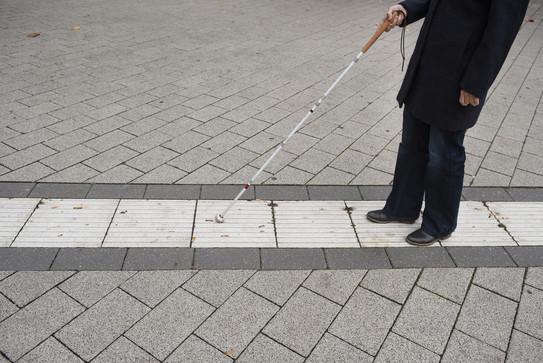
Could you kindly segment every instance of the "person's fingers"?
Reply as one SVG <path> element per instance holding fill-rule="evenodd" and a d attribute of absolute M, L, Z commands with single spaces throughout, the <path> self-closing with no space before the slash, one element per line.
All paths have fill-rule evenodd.
<path fill-rule="evenodd" d="M 459 101 L 459 103 L 463 106 L 467 106 L 466 97 L 465 93 L 462 89 L 461 91 Z"/>

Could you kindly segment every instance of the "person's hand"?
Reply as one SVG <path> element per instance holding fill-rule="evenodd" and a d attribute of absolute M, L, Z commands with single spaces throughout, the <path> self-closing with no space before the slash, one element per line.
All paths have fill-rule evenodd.
<path fill-rule="evenodd" d="M 469 106 L 467 105 L 478 106 L 479 104 L 479 98 L 472 94 L 462 89 L 461 90 L 460 94 L 459 103 L 463 106 Z"/>
<path fill-rule="evenodd" d="M 400 25 L 404 20 L 407 15 L 407 11 L 406 10 L 403 6 L 398 4 L 399 5 L 394 5 L 389 8 L 388 11 L 382 21 L 381 26 L 385 21 L 390 23 L 387 28 L 386 31 L 387 32 L 394 28 L 396 26 Z M 394 18 L 395 12 L 397 16 Z M 389 20 L 394 19 L 393 22 Z"/>

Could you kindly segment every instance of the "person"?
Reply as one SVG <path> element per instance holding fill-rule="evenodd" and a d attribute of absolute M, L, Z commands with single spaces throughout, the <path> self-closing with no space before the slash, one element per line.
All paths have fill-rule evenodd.
<path fill-rule="evenodd" d="M 413 223 L 420 217 L 423 199 L 425 203 L 421 227 L 406 237 L 407 242 L 413 245 L 426 246 L 449 237 L 456 228 L 464 177 L 465 151 L 463 143 L 466 130 L 475 125 L 484 103 L 488 91 L 504 62 L 523 21 L 529 0 L 406 0 L 390 7 L 383 21 L 390 21 L 387 32 L 396 26 L 404 27 L 423 18 L 424 20 L 397 99 L 400 108 L 404 105 L 402 136 L 398 151 L 392 189 L 383 209 L 367 212 L 367 219 L 377 223 Z"/>

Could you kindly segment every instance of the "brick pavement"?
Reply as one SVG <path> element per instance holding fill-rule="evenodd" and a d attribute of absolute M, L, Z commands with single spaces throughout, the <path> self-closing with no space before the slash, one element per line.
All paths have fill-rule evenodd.
<path fill-rule="evenodd" d="M 190 184 L 244 184 L 348 64 L 372 34 L 386 6 L 382 1 L 276 1 L 272 2 L 236 1 L 181 2 L 168 0 L 152 5 L 125 0 L 84 2 L 80 0 L 49 3 L 35 0 L 7 0 L 0 4 L 1 35 L 0 78 L 0 181 Z M 400 69 L 399 31 L 384 35 L 351 71 L 256 183 L 268 184 L 339 185 L 390 185 L 401 125 L 401 113 L 394 100 L 403 75 Z M 465 184 L 471 186 L 543 186 L 543 117 L 539 106 L 543 91 L 542 0 L 532 0 L 526 17 L 536 20 L 524 23 L 509 57 L 489 95 L 487 105 L 477 126 L 468 132 L 466 146 L 468 155 Z M 411 52 L 420 24 L 415 24 L 407 29 L 407 54 Z M 30 39 L 26 34 L 38 32 L 39 36 Z"/>
<path fill-rule="evenodd" d="M 543 359 L 543 271 L 542 267 L 522 268 L 482 268 L 418 268 L 387 270 L 316 270 L 266 271 L 242 270 L 231 271 L 195 270 L 169 271 L 34 271 L 0 271 L 0 361 L 30 362 L 34 361 L 107 362 L 116 361 L 163 362 L 264 362 L 381 362 L 385 361 L 472 362 L 535 362 Z"/>

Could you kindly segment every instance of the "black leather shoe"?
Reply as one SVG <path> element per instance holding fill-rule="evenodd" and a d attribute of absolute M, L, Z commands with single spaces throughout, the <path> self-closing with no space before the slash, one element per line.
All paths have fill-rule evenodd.
<path fill-rule="evenodd" d="M 411 221 L 410 220 L 404 221 L 391 218 L 384 214 L 382 210 L 375 210 L 367 213 L 367 219 L 368 219 L 373 222 L 378 223 L 400 223 L 411 224 L 415 223 L 415 220 Z"/>
<path fill-rule="evenodd" d="M 406 236 L 406 240 L 409 244 L 419 246 L 429 246 L 438 241 L 447 239 L 452 235 L 449 235 L 441 238 L 435 237 L 427 233 L 421 229 L 419 229 Z"/>

